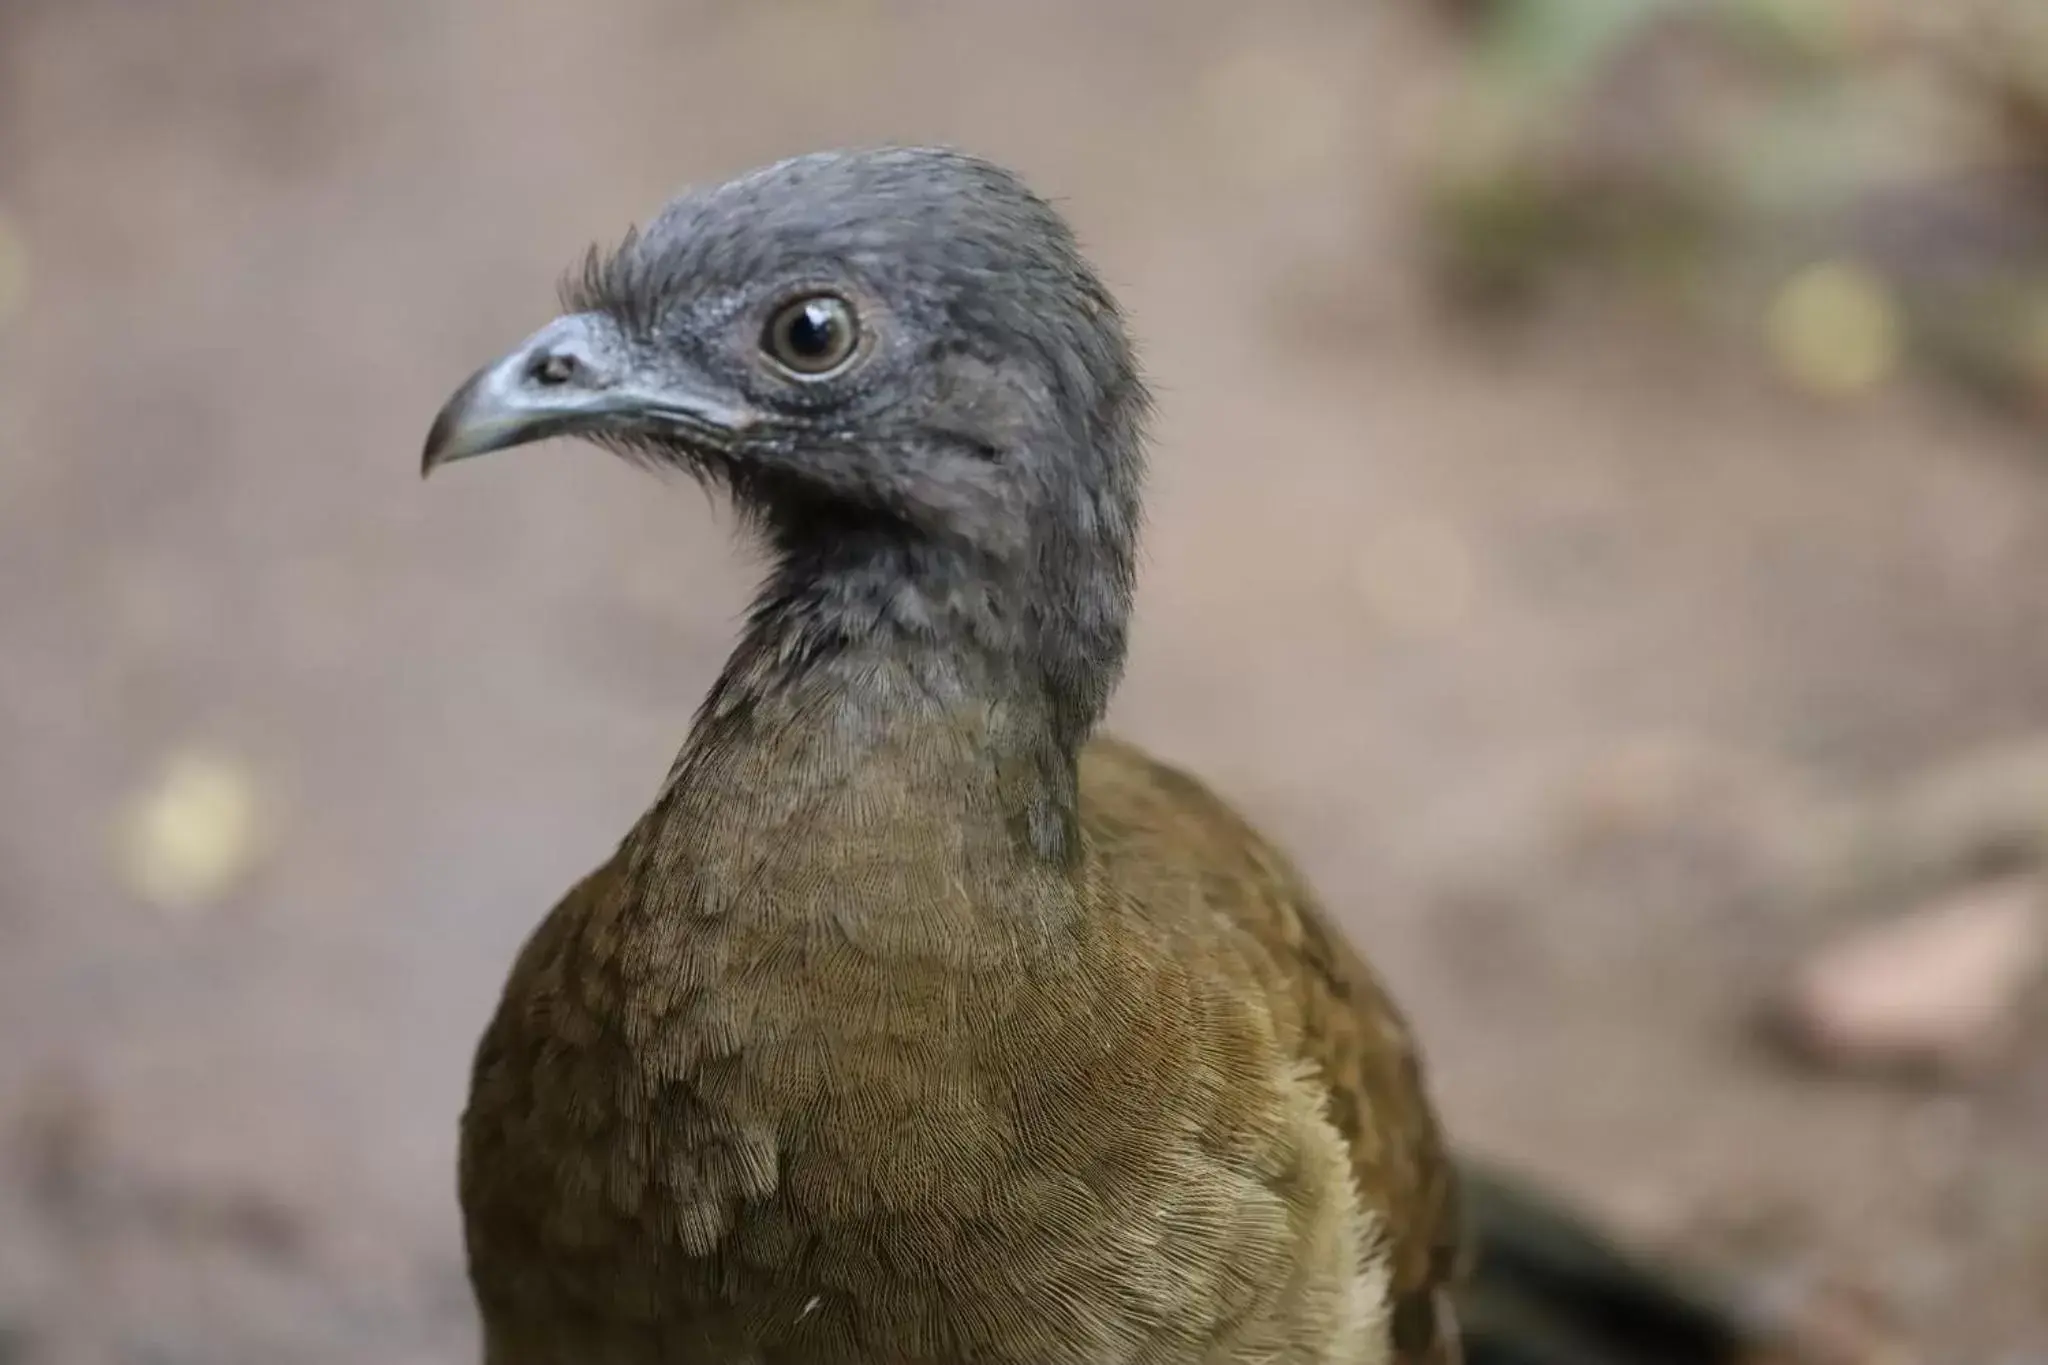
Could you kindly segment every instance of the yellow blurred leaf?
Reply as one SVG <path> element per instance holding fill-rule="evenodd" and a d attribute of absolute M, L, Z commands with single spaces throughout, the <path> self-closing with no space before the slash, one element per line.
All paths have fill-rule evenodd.
<path fill-rule="evenodd" d="M 130 889 L 145 902 L 165 911 L 192 912 L 220 901 L 249 869 L 257 852 L 258 800 L 255 784 L 242 766 L 216 755 L 194 751 L 174 755 L 130 803 L 121 820 L 117 842 L 121 872 Z"/>
<path fill-rule="evenodd" d="M 1901 331 L 1897 307 L 1886 282 L 1859 266 L 1843 260 L 1829 260 L 1808 267 L 1791 278 L 1772 300 L 1767 319 L 1768 338 L 1778 364 L 1795 382 L 1812 391 L 1830 395 L 1852 395 L 1884 382 L 1896 370 L 1901 350 Z"/>

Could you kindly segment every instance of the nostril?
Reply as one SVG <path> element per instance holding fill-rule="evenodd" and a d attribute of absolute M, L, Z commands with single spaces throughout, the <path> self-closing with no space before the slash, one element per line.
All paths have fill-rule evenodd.
<path fill-rule="evenodd" d="M 581 362 L 571 354 L 555 351 L 543 351 L 533 358 L 528 367 L 529 378 L 542 385 L 555 386 L 567 384 L 578 378 L 584 370 Z"/>

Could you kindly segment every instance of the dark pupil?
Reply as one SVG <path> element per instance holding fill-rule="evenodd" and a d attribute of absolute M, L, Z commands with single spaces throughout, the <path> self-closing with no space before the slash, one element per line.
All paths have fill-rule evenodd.
<path fill-rule="evenodd" d="M 787 324 L 785 339 L 790 353 L 795 357 L 814 361 L 830 357 L 837 351 L 839 324 L 837 312 L 829 303 L 818 301 L 805 304 L 794 313 Z"/>

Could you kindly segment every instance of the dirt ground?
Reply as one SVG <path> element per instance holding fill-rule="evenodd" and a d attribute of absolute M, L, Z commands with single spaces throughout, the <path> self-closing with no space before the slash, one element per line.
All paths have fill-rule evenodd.
<path fill-rule="evenodd" d="M 0 334 L 0 1362 L 12 1365 L 454 1362 L 474 1357 L 450 1172 L 468 1054 L 518 939 L 648 800 L 730 638 L 749 578 L 721 512 L 585 449 L 551 445 L 419 483 L 418 443 L 451 384 L 548 313 L 557 272 L 682 184 L 816 145 L 885 139 L 958 142 L 1015 163 L 1063 201 L 1134 315 L 1162 405 L 1136 650 L 1113 724 L 1214 779 L 1295 849 L 1418 1017 L 1450 1121 L 1471 1147 L 1519 1162 L 1651 1244 L 1739 1246 L 1871 1286 L 1939 1362 L 2048 1360 L 2048 1048 L 1960 1091 L 1811 1079 L 1750 1041 L 1751 1002 L 1827 924 L 1803 885 L 1815 816 L 1958 755 L 2048 727 L 2048 472 L 2038 436 L 1911 385 L 1847 406 L 1792 395 L 1746 349 L 1583 311 L 1489 342 L 1444 319 L 1418 271 L 1413 160 L 1430 142 L 1445 40 L 1401 7 L 1337 0 L 976 3 L 749 0 L 0 0 L 0 206 L 25 288 Z M 168 899 L 123 859 L 123 815 L 183 754 L 230 767 L 253 793 L 253 859 L 218 895 Z"/>

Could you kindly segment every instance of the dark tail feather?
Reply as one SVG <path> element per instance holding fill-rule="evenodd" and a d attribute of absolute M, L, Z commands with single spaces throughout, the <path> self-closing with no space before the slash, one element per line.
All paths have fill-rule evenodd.
<path fill-rule="evenodd" d="M 1466 1162 L 1460 1167 L 1474 1260 L 1458 1300 L 1467 1365 L 1731 1365 L 1760 1353 L 1760 1344 L 1732 1307 L 1674 1271 L 1650 1264 L 1616 1245 L 1572 1213 L 1505 1174 Z"/>

